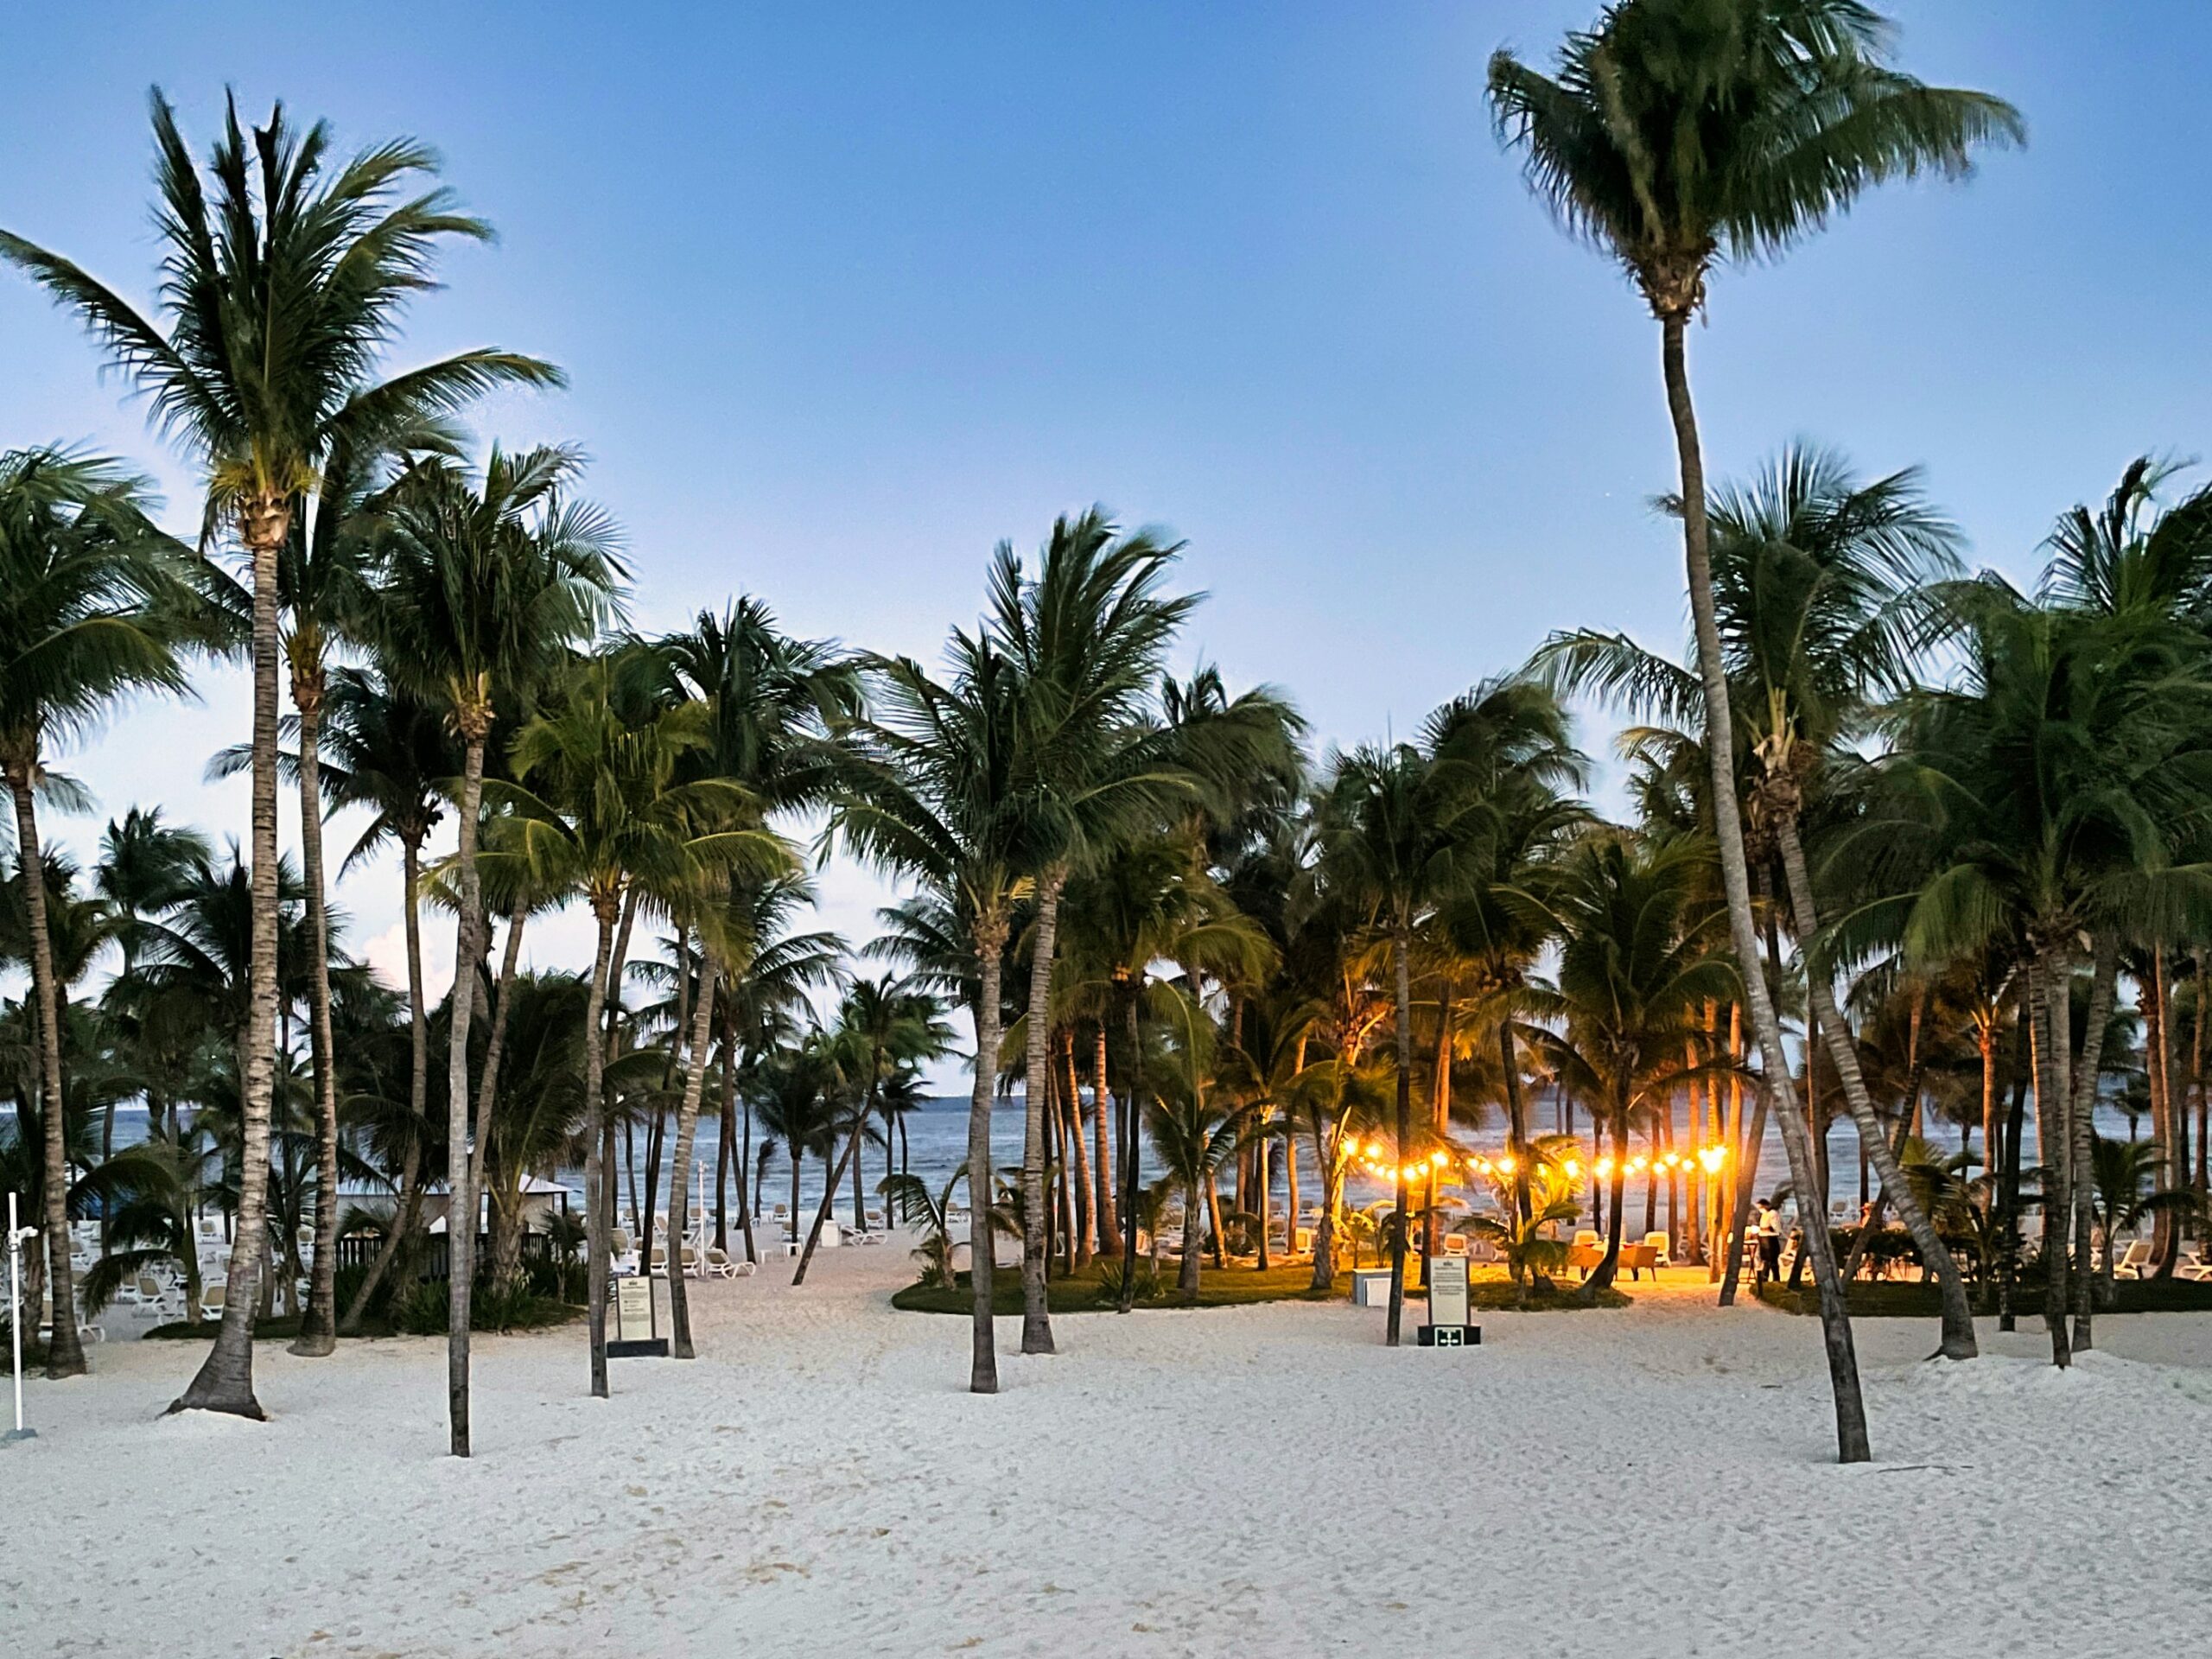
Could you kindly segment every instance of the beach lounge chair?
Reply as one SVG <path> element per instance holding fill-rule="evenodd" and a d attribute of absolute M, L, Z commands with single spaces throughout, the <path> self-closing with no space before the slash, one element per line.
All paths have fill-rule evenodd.
<path fill-rule="evenodd" d="M 2121 1258 L 2113 1264 L 2113 1277 L 2116 1280 L 2139 1281 L 2144 1270 L 2151 1265 L 2152 1249 L 2152 1241 L 2138 1239 L 2128 1243 Z"/>
<path fill-rule="evenodd" d="M 728 1278 L 736 1276 L 737 1263 L 734 1262 L 726 1251 L 719 1247 L 709 1244 L 703 1255 L 703 1270 L 705 1276 L 712 1278 Z"/>
<path fill-rule="evenodd" d="M 1454 1232 L 1446 1234 L 1442 1239 L 1443 1253 L 1448 1256 L 1465 1256 L 1468 1255 L 1469 1241 L 1465 1235 Z"/>
<path fill-rule="evenodd" d="M 696 1278 L 704 1276 L 702 1258 L 692 1244 L 686 1243 L 679 1246 L 678 1262 L 681 1272 L 687 1277 Z"/>
<path fill-rule="evenodd" d="M 1670 1248 L 1671 1242 L 1669 1235 L 1662 1230 L 1655 1230 L 1647 1233 L 1642 1242 L 1643 1245 L 1653 1252 L 1652 1265 L 1655 1268 L 1671 1266 Z"/>

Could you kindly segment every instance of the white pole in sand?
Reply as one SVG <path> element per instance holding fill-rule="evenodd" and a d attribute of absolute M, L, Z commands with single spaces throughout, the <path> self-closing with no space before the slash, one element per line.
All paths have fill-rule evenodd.
<path fill-rule="evenodd" d="M 10 1191 L 8 1199 L 8 1249 L 10 1263 L 10 1319 L 11 1336 L 14 1408 L 14 1428 L 0 1438 L 0 1444 L 35 1438 L 35 1432 L 24 1427 L 22 1393 L 20 1285 L 22 1243 L 35 1230 L 18 1227 L 18 1196 Z"/>

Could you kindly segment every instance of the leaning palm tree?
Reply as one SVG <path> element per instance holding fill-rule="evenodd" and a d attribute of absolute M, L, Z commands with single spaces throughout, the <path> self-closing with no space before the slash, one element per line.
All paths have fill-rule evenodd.
<path fill-rule="evenodd" d="M 435 152 L 410 140 L 387 141 L 337 164 L 327 124 L 299 130 L 278 107 L 250 139 L 230 104 L 203 181 L 165 98 L 151 93 L 163 257 L 158 323 L 73 263 L 3 231 L 0 251 L 82 318 L 121 369 L 150 397 L 154 420 L 181 442 L 207 480 L 202 540 L 234 533 L 251 568 L 253 753 L 251 856 L 257 918 L 252 1032 L 245 1046 L 241 1224 L 257 1233 L 262 1223 L 275 1071 L 279 558 L 298 505 L 338 446 L 366 447 L 461 408 L 493 386 L 560 385 L 559 371 L 536 359 L 490 349 L 467 352 L 383 378 L 383 359 L 408 302 L 431 284 L 436 249 L 449 238 L 488 238 L 484 222 L 460 213 L 443 188 L 418 189 L 438 168 Z M 251 1371 L 252 1260 L 249 1257 L 208 1359 L 177 1404 L 259 1417 Z"/>
<path fill-rule="evenodd" d="M 47 770 L 49 746 L 93 724 L 130 692 L 149 690 L 181 694 L 187 688 L 181 653 L 194 637 L 196 602 L 179 550 L 147 520 L 148 486 L 113 461 L 52 448 L 0 454 L 0 763 L 12 802 L 16 850 L 25 897 L 41 1096 L 56 1103 L 64 1097 L 60 1004 L 47 906 L 36 798 L 40 791 L 73 793 L 73 785 Z M 70 1306 L 72 1276 L 61 1112 L 46 1113 L 44 1227 L 55 1307 Z M 47 1362 L 51 1376 L 79 1375 L 86 1364 L 73 1319 L 57 1319 Z"/>
<path fill-rule="evenodd" d="M 922 882 L 967 964 L 952 971 L 973 993 L 975 1051 L 966 1159 L 971 1170 L 991 1170 L 990 1121 L 1004 1012 L 1001 981 L 1014 905 L 1030 892 L 1034 830 L 1028 796 L 1018 787 L 1020 742 L 1018 673 L 990 642 L 955 632 L 950 683 L 939 683 L 912 658 L 881 659 L 874 663 L 874 712 L 855 729 L 856 751 L 833 810 L 832 835 L 865 863 Z M 971 1392 L 997 1392 L 992 1293 L 994 1239 L 987 1202 L 971 1205 Z"/>
<path fill-rule="evenodd" d="M 1703 306 L 1714 260 L 1773 257 L 1821 227 L 1876 183 L 1929 171 L 1965 176 L 1977 145 L 2019 142 L 2024 124 L 2012 106 L 1986 94 L 1929 86 L 1889 64 L 1889 24 L 1859 0 L 1621 0 L 1562 44 L 1555 77 L 1544 75 L 1501 49 L 1490 62 L 1487 90 L 1502 140 L 1521 153 L 1527 181 L 1567 228 L 1621 262 L 1661 326 L 1663 374 L 1678 454 L 1686 561 L 1715 801 L 1734 801 L 1734 743 L 1710 564 L 1704 467 L 1686 368 L 1687 323 Z M 1736 811 L 1714 813 L 1731 930 L 1770 1099 L 1788 1073 L 1779 1021 L 1760 974 L 1746 855 Z M 1818 1227 L 1807 1229 L 1836 1403 L 1840 1459 L 1853 1463 L 1871 1457 L 1848 1320 L 1828 1242 Z M 1815 1192 L 1809 1137 L 1789 1111 L 1777 1109 L 1799 1192 Z"/>
<path fill-rule="evenodd" d="M 1748 749 L 1754 776 L 1747 810 L 1751 830 L 1783 877 L 1812 1010 L 1861 1143 L 1881 1183 L 1881 1203 L 1896 1210 L 1939 1282 L 1942 1308 L 1942 1354 L 1963 1360 L 1977 1352 L 1971 1307 L 1957 1264 L 1905 1182 L 1861 1072 L 1857 1046 L 1836 1002 L 1833 956 L 1817 943 L 1821 920 L 1800 830 L 1808 799 L 1856 757 L 1850 745 L 1867 733 L 1874 707 L 1910 690 L 1927 646 L 1945 619 L 1936 595 L 1958 569 L 1958 531 L 1926 503 L 1912 470 L 1862 481 L 1837 454 L 1797 444 L 1786 449 L 1749 485 L 1716 489 L 1709 505 L 1714 605 L 1738 738 Z M 1563 688 L 1606 690 L 1634 714 L 1693 728 L 1702 695 L 1697 677 L 1621 636 L 1579 632 L 1553 636 L 1536 658 Z"/>
<path fill-rule="evenodd" d="M 468 1151 L 469 1033 L 483 920 L 476 859 L 486 747 L 500 700 L 530 698 L 569 652 L 588 641 L 616 613 L 620 536 L 600 508 L 563 494 L 581 461 L 572 450 L 542 448 L 512 456 L 494 446 L 479 480 L 442 456 L 418 461 L 392 486 L 382 524 L 374 620 L 382 660 L 423 696 L 440 700 L 464 750 L 458 802 L 459 917 L 448 1043 L 448 1141 L 451 1305 L 448 1389 L 452 1453 L 468 1454 L 468 1315 L 476 1216 Z"/>

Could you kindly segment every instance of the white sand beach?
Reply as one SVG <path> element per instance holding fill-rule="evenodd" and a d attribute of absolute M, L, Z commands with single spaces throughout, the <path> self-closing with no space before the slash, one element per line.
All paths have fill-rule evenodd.
<path fill-rule="evenodd" d="M 442 1342 L 379 1340 L 311 1363 L 264 1344 L 257 1361 L 270 1423 L 158 1415 L 200 1357 L 196 1344 L 115 1344 L 96 1351 L 93 1377 L 29 1389 L 39 1439 L 0 1454 L 0 1491 L 33 1493 L 57 1550 L 23 1548 L 0 1566 L 0 1618 L 10 1654 L 461 1656 L 851 1654 L 1706 1654 L 1798 1651 L 1795 1630 L 1819 1628 L 1827 1656 L 2029 1653 L 2061 1618 L 2073 1653 L 2139 1653 L 2212 1626 L 2212 1484 L 2200 1456 L 2212 1418 L 2212 1317 L 2106 1319 L 2107 1347 L 2063 1376 L 2037 1361 L 2039 1334 L 2025 1330 L 1967 1368 L 1916 1363 L 1933 1332 L 1895 1321 L 1859 1326 L 1878 1462 L 1836 1468 L 1815 1324 L 1753 1306 L 1720 1313 L 1690 1274 L 1619 1313 L 1489 1317 L 1479 1351 L 1386 1351 L 1371 1312 L 1305 1305 L 1061 1318 L 1055 1358 L 1004 1357 L 1001 1397 L 966 1395 L 965 1322 L 890 1310 L 908 1265 L 896 1248 L 826 1255 L 796 1294 L 779 1263 L 753 1281 L 706 1286 L 700 1360 L 617 1362 L 611 1401 L 587 1399 L 582 1332 L 479 1341 L 474 1460 L 445 1457 Z"/>

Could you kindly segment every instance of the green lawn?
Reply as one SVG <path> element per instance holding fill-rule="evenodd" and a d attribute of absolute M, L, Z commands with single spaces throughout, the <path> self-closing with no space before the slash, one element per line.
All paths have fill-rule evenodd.
<path fill-rule="evenodd" d="M 1848 1306 L 1853 1317 L 1934 1319 L 1940 1315 L 1940 1294 L 1937 1286 L 1913 1281 L 1856 1281 L 1849 1287 Z M 2182 1281 L 2116 1281 L 2114 1306 L 2098 1311 L 2117 1313 L 2212 1312 L 2212 1283 Z M 1794 1293 L 1780 1284 L 1770 1284 L 1758 1290 L 1758 1300 L 1789 1313 L 1812 1314 L 1817 1312 L 1814 1292 L 1809 1284 Z M 2015 1293 L 2015 1310 L 2024 1318 L 2038 1314 L 2044 1290 L 2039 1283 L 2019 1285 Z M 1976 1298 L 1976 1313 L 1994 1315 L 1994 1300 Z"/>
<path fill-rule="evenodd" d="M 1260 1271 L 1245 1265 L 1217 1270 L 1209 1262 L 1201 1275 L 1198 1307 L 1250 1305 L 1274 1301 L 1344 1301 L 1351 1296 L 1351 1273 L 1341 1272 L 1328 1292 L 1313 1289 L 1311 1265 L 1302 1262 Z M 1049 1285 L 1049 1306 L 1054 1314 L 1107 1311 L 1116 1305 L 1100 1264 L 1094 1263 L 1067 1276 L 1055 1276 Z M 954 1290 L 915 1284 L 893 1294 L 893 1306 L 904 1311 L 961 1315 L 969 1313 L 972 1306 L 969 1275 L 962 1274 Z M 1515 1306 L 1514 1287 L 1501 1270 L 1472 1276 L 1469 1298 L 1476 1309 L 1510 1309 Z M 1002 1315 L 1018 1315 L 1023 1309 L 1019 1269 L 1006 1268 L 994 1274 L 994 1310 Z M 1148 1294 L 1141 1267 L 1138 1306 L 1180 1308 L 1187 1306 L 1176 1288 L 1174 1264 L 1164 1264 L 1157 1294 Z M 1568 1310 L 1587 1306 L 1569 1284 L 1547 1297 L 1531 1295 L 1529 1311 Z M 1630 1297 L 1616 1289 L 1598 1299 L 1598 1306 L 1627 1306 Z"/>

